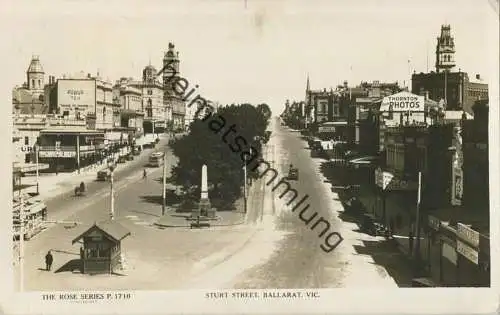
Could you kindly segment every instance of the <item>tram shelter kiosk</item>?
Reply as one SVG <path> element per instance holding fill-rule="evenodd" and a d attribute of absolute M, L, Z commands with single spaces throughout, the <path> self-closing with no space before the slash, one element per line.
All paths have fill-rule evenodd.
<path fill-rule="evenodd" d="M 101 274 L 106 273 L 111 274 L 120 263 L 121 249 L 121 241 L 131 234 L 125 227 L 114 221 L 106 221 L 104 222 L 96 223 L 72 241 L 72 244 L 80 243 L 84 246 L 80 249 L 81 267 L 82 274 Z"/>

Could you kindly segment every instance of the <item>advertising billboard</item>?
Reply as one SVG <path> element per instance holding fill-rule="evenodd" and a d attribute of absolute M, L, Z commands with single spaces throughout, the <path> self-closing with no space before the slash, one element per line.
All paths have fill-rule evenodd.
<path fill-rule="evenodd" d="M 96 96 L 96 81 L 91 79 L 59 79 L 57 83 L 57 97 L 58 107 L 61 113 L 68 111 L 71 113 L 80 112 L 84 113 L 89 112 L 95 112 Z"/>
<path fill-rule="evenodd" d="M 425 97 L 407 92 L 401 92 L 383 98 L 380 110 L 383 112 L 390 112 L 388 111 L 397 112 L 422 112 L 426 109 L 424 108 L 425 102 Z"/>

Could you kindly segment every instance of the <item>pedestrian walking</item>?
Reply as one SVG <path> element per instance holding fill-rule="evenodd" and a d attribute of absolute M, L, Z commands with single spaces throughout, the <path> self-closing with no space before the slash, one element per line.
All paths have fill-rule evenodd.
<path fill-rule="evenodd" d="M 147 172 L 145 168 L 143 171 L 143 179 L 146 179 L 147 177 Z"/>
<path fill-rule="evenodd" d="M 49 250 L 45 257 L 46 269 L 48 271 L 52 270 L 51 269 L 51 268 L 53 261 L 53 257 L 50 250 Z"/>

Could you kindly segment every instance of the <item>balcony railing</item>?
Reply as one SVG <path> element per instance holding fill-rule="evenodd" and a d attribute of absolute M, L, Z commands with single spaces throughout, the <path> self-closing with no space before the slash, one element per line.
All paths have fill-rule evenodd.
<path fill-rule="evenodd" d="M 76 145 L 72 145 L 74 146 L 58 146 L 60 147 L 52 146 L 40 146 L 39 149 L 41 151 L 75 151 L 76 149 Z M 59 149 L 56 149 L 57 148 Z"/>
<path fill-rule="evenodd" d="M 59 149 L 60 150 L 56 150 L 56 146 L 41 146 L 39 147 L 40 151 L 56 151 L 71 152 L 75 152 L 76 150 L 76 145 L 72 145 L 74 146 L 62 146 L 58 147 Z M 106 148 L 104 144 L 99 144 L 97 145 L 81 145 L 80 147 L 80 151 L 90 151 L 95 150 L 102 149 Z"/>

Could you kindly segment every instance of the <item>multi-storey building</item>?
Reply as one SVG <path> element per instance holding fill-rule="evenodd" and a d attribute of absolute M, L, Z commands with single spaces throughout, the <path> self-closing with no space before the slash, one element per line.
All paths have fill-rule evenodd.
<path fill-rule="evenodd" d="M 460 70 L 454 71 L 455 65 L 455 50 L 454 39 L 451 35 L 449 25 L 443 25 L 441 29 L 441 35 L 437 38 L 436 55 L 436 70 L 429 73 L 414 73 L 412 76 L 412 92 L 416 94 L 429 93 L 429 98 L 437 102 L 441 101 L 444 103 L 447 110 L 463 110 L 472 115 L 472 107 L 477 100 L 481 100 L 488 99 L 488 86 L 482 79 L 480 75 L 471 78 L 464 72 Z"/>
<path fill-rule="evenodd" d="M 164 54 L 163 65 L 164 69 L 163 74 L 164 96 L 164 105 L 171 110 L 173 128 L 178 129 L 182 129 L 185 125 L 186 105 L 182 95 L 175 91 L 175 84 L 176 80 L 171 78 L 180 77 L 179 66 L 179 53 L 175 50 L 175 46 L 173 43 L 169 43 L 168 51 Z"/>
<path fill-rule="evenodd" d="M 379 130 L 380 124 L 379 109 L 383 98 L 400 91 L 401 89 L 397 83 L 380 83 L 378 80 L 371 83 L 363 82 L 358 87 L 344 89 L 344 93 L 347 97 L 348 106 L 347 119 L 348 124 L 347 129 L 347 141 L 350 147 L 361 153 L 372 155 L 378 154 L 380 145 L 379 140 Z"/>
<path fill-rule="evenodd" d="M 131 79 L 121 78 L 113 88 L 114 100 L 120 107 L 120 120 L 119 125 L 124 128 L 128 128 L 130 132 L 129 136 L 131 141 L 137 140 L 138 145 L 141 144 L 141 139 L 144 133 L 144 114 L 143 87 L 141 82 L 133 81 Z"/>
<path fill-rule="evenodd" d="M 163 133 L 169 120 L 171 115 L 169 106 L 164 103 L 164 88 L 162 83 L 158 79 L 158 73 L 155 67 L 150 64 L 143 69 L 142 77 L 142 81 L 135 81 L 131 79 L 122 78 L 118 84 L 123 87 L 128 86 L 137 89 L 140 93 L 140 101 L 141 103 L 139 107 L 136 104 L 134 108 L 130 108 L 126 106 L 121 108 L 140 111 L 144 114 L 143 121 L 143 129 L 145 133 Z M 130 94 L 129 95 L 137 100 L 138 94 L 134 95 Z"/>

